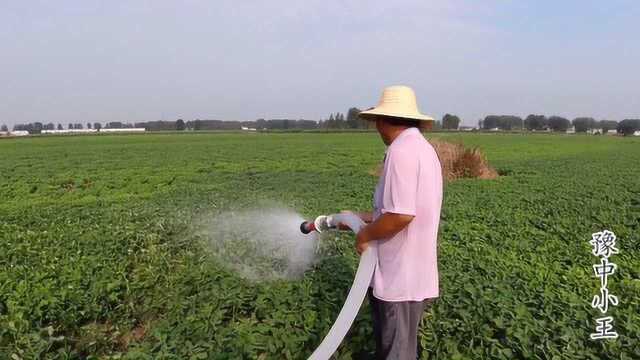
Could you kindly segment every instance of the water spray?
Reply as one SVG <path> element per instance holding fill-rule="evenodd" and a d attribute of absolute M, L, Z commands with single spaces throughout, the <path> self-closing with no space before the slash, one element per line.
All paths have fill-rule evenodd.
<path fill-rule="evenodd" d="M 315 263 L 318 236 L 315 232 L 305 236 L 297 230 L 304 218 L 293 210 L 276 204 L 268 203 L 255 208 L 221 212 L 213 214 L 205 213 L 195 222 L 193 236 L 203 241 L 207 248 L 221 265 L 235 272 L 238 276 L 253 282 L 283 279 L 292 280 L 301 279 L 306 271 Z M 265 224 L 278 224 L 278 226 L 265 226 Z"/>
<path fill-rule="evenodd" d="M 342 308 L 330 330 L 321 343 L 308 359 L 315 360 L 328 360 L 333 354 L 344 338 L 354 320 L 365 297 L 376 265 L 378 261 L 377 250 L 377 242 L 373 240 L 362 254 L 360 260 L 352 285 Z M 300 231 L 305 234 L 315 231 L 320 233 L 329 229 L 337 228 L 339 224 L 344 224 L 350 228 L 356 234 L 365 224 L 358 216 L 351 212 L 342 212 L 342 213 L 325 216 L 325 215 L 318 216 L 313 222 L 309 221 L 305 221 L 300 226 Z"/>

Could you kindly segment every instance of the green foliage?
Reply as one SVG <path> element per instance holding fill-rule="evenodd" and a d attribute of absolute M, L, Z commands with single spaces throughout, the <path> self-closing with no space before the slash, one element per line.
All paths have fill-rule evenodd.
<path fill-rule="evenodd" d="M 568 119 L 558 116 L 551 116 L 548 120 L 548 124 L 549 128 L 553 131 L 562 132 L 566 132 L 571 124 L 571 123 Z"/>
<path fill-rule="evenodd" d="M 497 128 L 503 130 L 521 130 L 523 126 L 523 121 L 521 117 L 510 115 L 490 115 L 486 116 L 484 120 L 480 121 L 482 128 L 487 129 L 492 129 Z"/>
<path fill-rule="evenodd" d="M 614 120 L 602 120 L 599 122 L 599 126 L 605 134 L 609 131 L 611 131 L 616 132 L 618 124 L 618 122 Z"/>
<path fill-rule="evenodd" d="M 573 120 L 572 123 L 575 128 L 575 132 L 585 132 L 596 127 L 597 123 L 594 118 L 586 117 L 578 117 Z"/>
<path fill-rule="evenodd" d="M 57 137 L 0 140 L 0 352 L 0 359 L 154 358 L 179 359 L 304 359 L 315 349 L 332 324 L 349 289 L 358 259 L 349 233 L 323 238 L 320 261 L 301 280 L 252 283 L 219 264 L 190 233 L 193 221 L 203 213 L 246 208 L 262 200 L 276 200 L 311 217 L 344 209 L 363 210 L 369 208 L 375 179 L 366 173 L 381 161 L 384 148 L 376 133 L 254 134 L 187 133 L 152 135 Z M 529 135 L 439 134 L 441 138 L 480 147 L 503 176 L 497 180 L 459 180 L 446 186 L 439 241 L 440 297 L 422 323 L 419 340 L 424 348 L 423 359 L 531 359 L 634 359 L 640 354 L 640 284 L 640 169 L 630 165 L 640 157 L 640 139 L 616 137 L 566 137 Z M 600 285 L 591 270 L 590 233 L 606 228 L 618 234 L 620 253 L 611 258 L 619 267 L 608 288 L 621 299 L 619 305 L 609 310 L 621 338 L 597 343 L 588 339 L 599 313 L 589 306 Z M 351 358 L 373 350 L 370 314 L 366 304 L 339 350 L 337 358 Z"/>
<path fill-rule="evenodd" d="M 624 134 L 625 136 L 634 134 L 636 131 L 640 131 L 640 119 L 625 119 L 620 122 L 617 127 L 617 131 L 620 133 Z"/>
<path fill-rule="evenodd" d="M 448 113 L 443 116 L 442 121 L 442 128 L 445 129 L 454 129 L 452 130 L 458 129 L 460 123 L 460 119 L 458 116 L 449 114 Z"/>
<path fill-rule="evenodd" d="M 528 130 L 544 130 L 547 128 L 548 124 L 548 120 L 545 115 L 541 115 L 529 114 L 525 119 L 523 123 L 525 128 Z"/>
<path fill-rule="evenodd" d="M 353 129 L 358 128 L 367 128 L 366 120 L 362 120 L 358 118 L 358 116 L 361 111 L 360 109 L 353 107 L 352 107 L 348 109 L 346 121 L 348 127 Z"/>

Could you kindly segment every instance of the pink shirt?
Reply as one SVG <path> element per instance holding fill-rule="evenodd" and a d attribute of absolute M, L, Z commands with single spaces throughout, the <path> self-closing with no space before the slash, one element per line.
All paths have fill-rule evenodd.
<path fill-rule="evenodd" d="M 399 134 L 386 151 L 383 173 L 380 177 L 374 195 L 374 220 L 382 214 L 388 212 L 400 214 L 415 215 L 410 224 L 390 239 L 379 239 L 378 244 L 378 262 L 372 279 L 373 293 L 376 298 L 387 301 L 418 301 L 439 296 L 439 289 L 437 259 L 437 238 L 443 190 L 441 164 L 435 151 L 417 128 L 408 128 Z"/>

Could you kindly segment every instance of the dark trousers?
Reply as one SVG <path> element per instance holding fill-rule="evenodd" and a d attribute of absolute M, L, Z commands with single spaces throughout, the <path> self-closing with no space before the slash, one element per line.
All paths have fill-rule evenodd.
<path fill-rule="evenodd" d="M 414 301 L 390 302 L 381 300 L 374 297 L 372 288 L 368 288 L 368 295 L 372 311 L 374 335 L 376 344 L 376 360 L 413 360 L 417 359 L 418 352 L 417 331 L 420 322 L 424 311 L 429 309 L 433 303 L 435 299 L 426 299 L 423 301 Z"/>

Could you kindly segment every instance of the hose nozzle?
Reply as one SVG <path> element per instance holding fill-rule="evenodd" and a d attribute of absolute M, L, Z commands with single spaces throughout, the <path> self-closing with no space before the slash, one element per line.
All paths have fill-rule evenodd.
<path fill-rule="evenodd" d="M 304 234 L 308 234 L 314 231 L 319 232 L 319 233 L 332 227 L 330 224 L 330 217 L 323 215 L 317 217 L 314 221 L 304 221 L 300 226 L 300 231 Z"/>
<path fill-rule="evenodd" d="M 300 231 L 304 234 L 308 234 L 316 230 L 315 225 L 313 222 L 307 221 L 305 221 L 300 224 Z"/>

